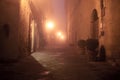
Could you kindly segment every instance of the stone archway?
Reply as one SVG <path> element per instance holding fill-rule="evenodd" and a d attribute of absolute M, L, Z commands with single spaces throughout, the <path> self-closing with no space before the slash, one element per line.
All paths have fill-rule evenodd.
<path fill-rule="evenodd" d="M 99 29 L 99 21 L 98 14 L 96 9 L 93 9 L 91 16 L 91 23 L 90 32 L 91 34 L 90 35 L 92 39 L 98 39 Z"/>

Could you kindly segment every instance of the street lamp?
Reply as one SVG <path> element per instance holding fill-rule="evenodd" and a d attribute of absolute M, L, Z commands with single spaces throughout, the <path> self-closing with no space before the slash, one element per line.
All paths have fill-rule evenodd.
<path fill-rule="evenodd" d="M 49 21 L 47 20 L 45 24 L 46 26 L 45 25 L 46 29 L 46 34 L 47 38 L 48 46 L 50 45 L 50 47 L 54 46 L 54 38 L 53 34 L 54 36 L 55 25 L 53 21 Z"/>
<path fill-rule="evenodd" d="M 58 39 L 63 40 L 65 40 L 65 36 L 61 33 L 63 32 L 57 32 L 57 35 Z"/>
<path fill-rule="evenodd" d="M 57 32 L 57 36 L 61 36 L 63 34 L 61 32 Z"/>
<path fill-rule="evenodd" d="M 53 30 L 54 28 L 54 23 L 51 21 L 50 21 L 46 23 L 46 26 L 47 30 Z"/>

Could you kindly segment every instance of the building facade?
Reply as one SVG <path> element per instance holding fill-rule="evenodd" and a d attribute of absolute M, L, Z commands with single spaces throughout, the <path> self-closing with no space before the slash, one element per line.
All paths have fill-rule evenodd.
<path fill-rule="evenodd" d="M 80 39 L 87 40 L 85 39 L 93 38 L 98 39 L 100 44 L 99 47 L 104 46 L 106 52 L 107 58 L 114 59 L 117 61 L 120 57 L 120 42 L 119 44 L 120 34 L 119 30 L 120 28 L 120 17 L 119 13 L 120 11 L 120 7 L 119 5 L 120 1 L 118 0 L 84 0 L 65 0 L 66 4 L 67 16 L 67 26 L 68 40 L 70 44 L 76 44 L 78 40 L 82 40 Z"/>
<path fill-rule="evenodd" d="M 40 29 L 42 28 L 38 28 L 42 26 L 41 24 L 42 24 L 40 20 L 37 24 L 38 20 L 35 12 L 32 11 L 35 9 L 32 9 L 30 4 L 32 3 L 31 0 L 1 0 L 0 3 L 0 40 L 0 61 L 7 61 L 16 60 L 20 58 L 28 55 L 33 51 L 36 49 L 38 49 L 40 45 L 39 44 L 41 37 L 40 35 L 39 37 Z M 34 36 L 37 35 L 39 36 Z"/>

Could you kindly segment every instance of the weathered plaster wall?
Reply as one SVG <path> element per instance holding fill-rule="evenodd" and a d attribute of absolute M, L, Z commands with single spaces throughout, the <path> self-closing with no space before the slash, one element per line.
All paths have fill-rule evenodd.
<path fill-rule="evenodd" d="M 29 30 L 33 28 L 30 28 L 30 24 L 31 26 L 30 21 L 32 16 L 31 11 L 29 5 L 29 0 L 21 0 L 20 5 L 20 12 L 19 17 L 20 15 L 19 26 L 19 31 L 18 29 L 19 33 L 19 36 L 18 34 L 19 38 L 19 43 L 20 41 L 19 45 L 19 49 L 21 52 L 20 51 L 21 56 L 24 56 L 30 53 L 28 53 L 28 47 L 30 46 L 29 43 L 30 45 L 29 41 L 30 37 L 29 39 L 31 32 L 30 31 L 32 30 Z"/>
<path fill-rule="evenodd" d="M 18 7 L 19 3 L 19 0 L 1 0 L 0 3 L 0 29 L 2 30 L 4 24 L 8 24 L 9 26 L 9 36 L 8 38 L 2 37 L 0 38 L 4 40 L 0 42 L 3 43 L 2 47 L 2 51 L 0 55 L 1 58 L 6 59 L 6 58 L 8 59 L 12 59 L 10 58 L 14 59 L 18 57 L 18 26 L 19 22 L 18 24 L 19 20 L 19 5 Z"/>
<path fill-rule="evenodd" d="M 106 0 L 106 3 L 105 8 L 106 6 L 105 10 L 105 12 L 106 10 L 104 19 L 105 29 L 105 43 L 108 55 L 109 56 L 111 56 L 113 58 L 120 58 L 120 14 L 119 16 L 120 10 L 120 6 L 119 5 L 120 1 L 118 0 L 113 0 L 115 1 L 111 0 Z"/>
<path fill-rule="evenodd" d="M 28 51 L 28 38 L 29 30 L 28 32 L 29 26 L 29 14 L 31 13 L 29 8 L 28 1 L 29 0 L 1 0 L 0 3 L 0 44 L 3 44 L 1 45 L 0 46 L 0 60 L 6 60 L 4 61 L 8 60 L 7 61 L 18 59 L 19 57 L 23 57 L 23 55 L 25 56 Z M 3 30 L 3 26 L 4 24 L 8 24 L 9 26 L 9 35 L 7 38 L 5 35 L 5 31 Z M 4 35 L 1 35 L 2 34 Z"/>
<path fill-rule="evenodd" d="M 99 14 L 100 12 L 100 7 L 99 0 L 74 0 L 72 3 L 72 0 L 67 2 L 68 6 L 67 9 L 68 7 L 67 11 L 69 12 L 67 12 L 68 18 L 67 16 L 68 20 L 68 29 L 69 35 L 70 35 L 72 40 L 70 41 L 73 41 L 75 43 L 80 39 L 86 39 L 90 37 L 90 30 L 91 20 L 91 16 L 93 9 L 96 9 L 98 12 L 98 16 L 99 18 L 101 14 Z"/>
<path fill-rule="evenodd" d="M 92 10 L 95 9 L 97 10 L 98 14 L 99 22 L 98 27 L 99 25 L 99 37 L 100 45 L 104 45 L 106 50 L 107 56 L 108 57 L 119 59 L 120 57 L 120 41 L 119 43 L 120 39 L 120 14 L 119 16 L 120 11 L 120 7 L 119 5 L 120 1 L 118 0 L 103 0 L 103 2 L 105 10 L 105 15 L 103 16 L 101 16 L 101 9 L 100 0 L 73 0 L 76 2 L 72 2 L 72 0 L 66 2 L 67 4 L 67 15 L 68 25 L 68 29 L 70 40 L 72 43 L 76 43 L 78 41 L 76 40 L 82 39 L 86 39 L 90 37 L 90 30 L 91 18 Z M 103 27 L 104 35 L 105 36 L 101 36 L 100 33 L 100 32 Z M 103 26 L 102 24 L 103 22 Z M 75 37 L 76 35 L 76 39 Z"/>

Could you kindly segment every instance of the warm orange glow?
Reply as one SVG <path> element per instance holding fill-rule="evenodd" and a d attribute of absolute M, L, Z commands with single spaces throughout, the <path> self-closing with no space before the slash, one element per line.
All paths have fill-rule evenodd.
<path fill-rule="evenodd" d="M 34 29 L 36 24 L 34 20 L 32 20 L 31 23 L 30 27 L 31 25 L 31 51 L 33 51 L 34 45 L 34 32 L 35 34 Z"/>
<path fill-rule="evenodd" d="M 61 32 L 57 32 L 57 36 L 61 36 L 63 34 Z"/>
<path fill-rule="evenodd" d="M 63 40 L 65 40 L 65 37 L 62 35 L 59 37 Z"/>
<path fill-rule="evenodd" d="M 65 36 L 61 33 L 63 32 L 57 32 L 57 35 L 58 39 L 63 40 L 65 40 Z"/>
<path fill-rule="evenodd" d="M 54 23 L 50 21 L 51 22 L 47 22 L 46 25 L 47 29 L 52 30 L 54 27 Z"/>
<path fill-rule="evenodd" d="M 100 23 L 100 27 L 102 30 L 103 26 L 103 25 L 104 24 Z"/>

